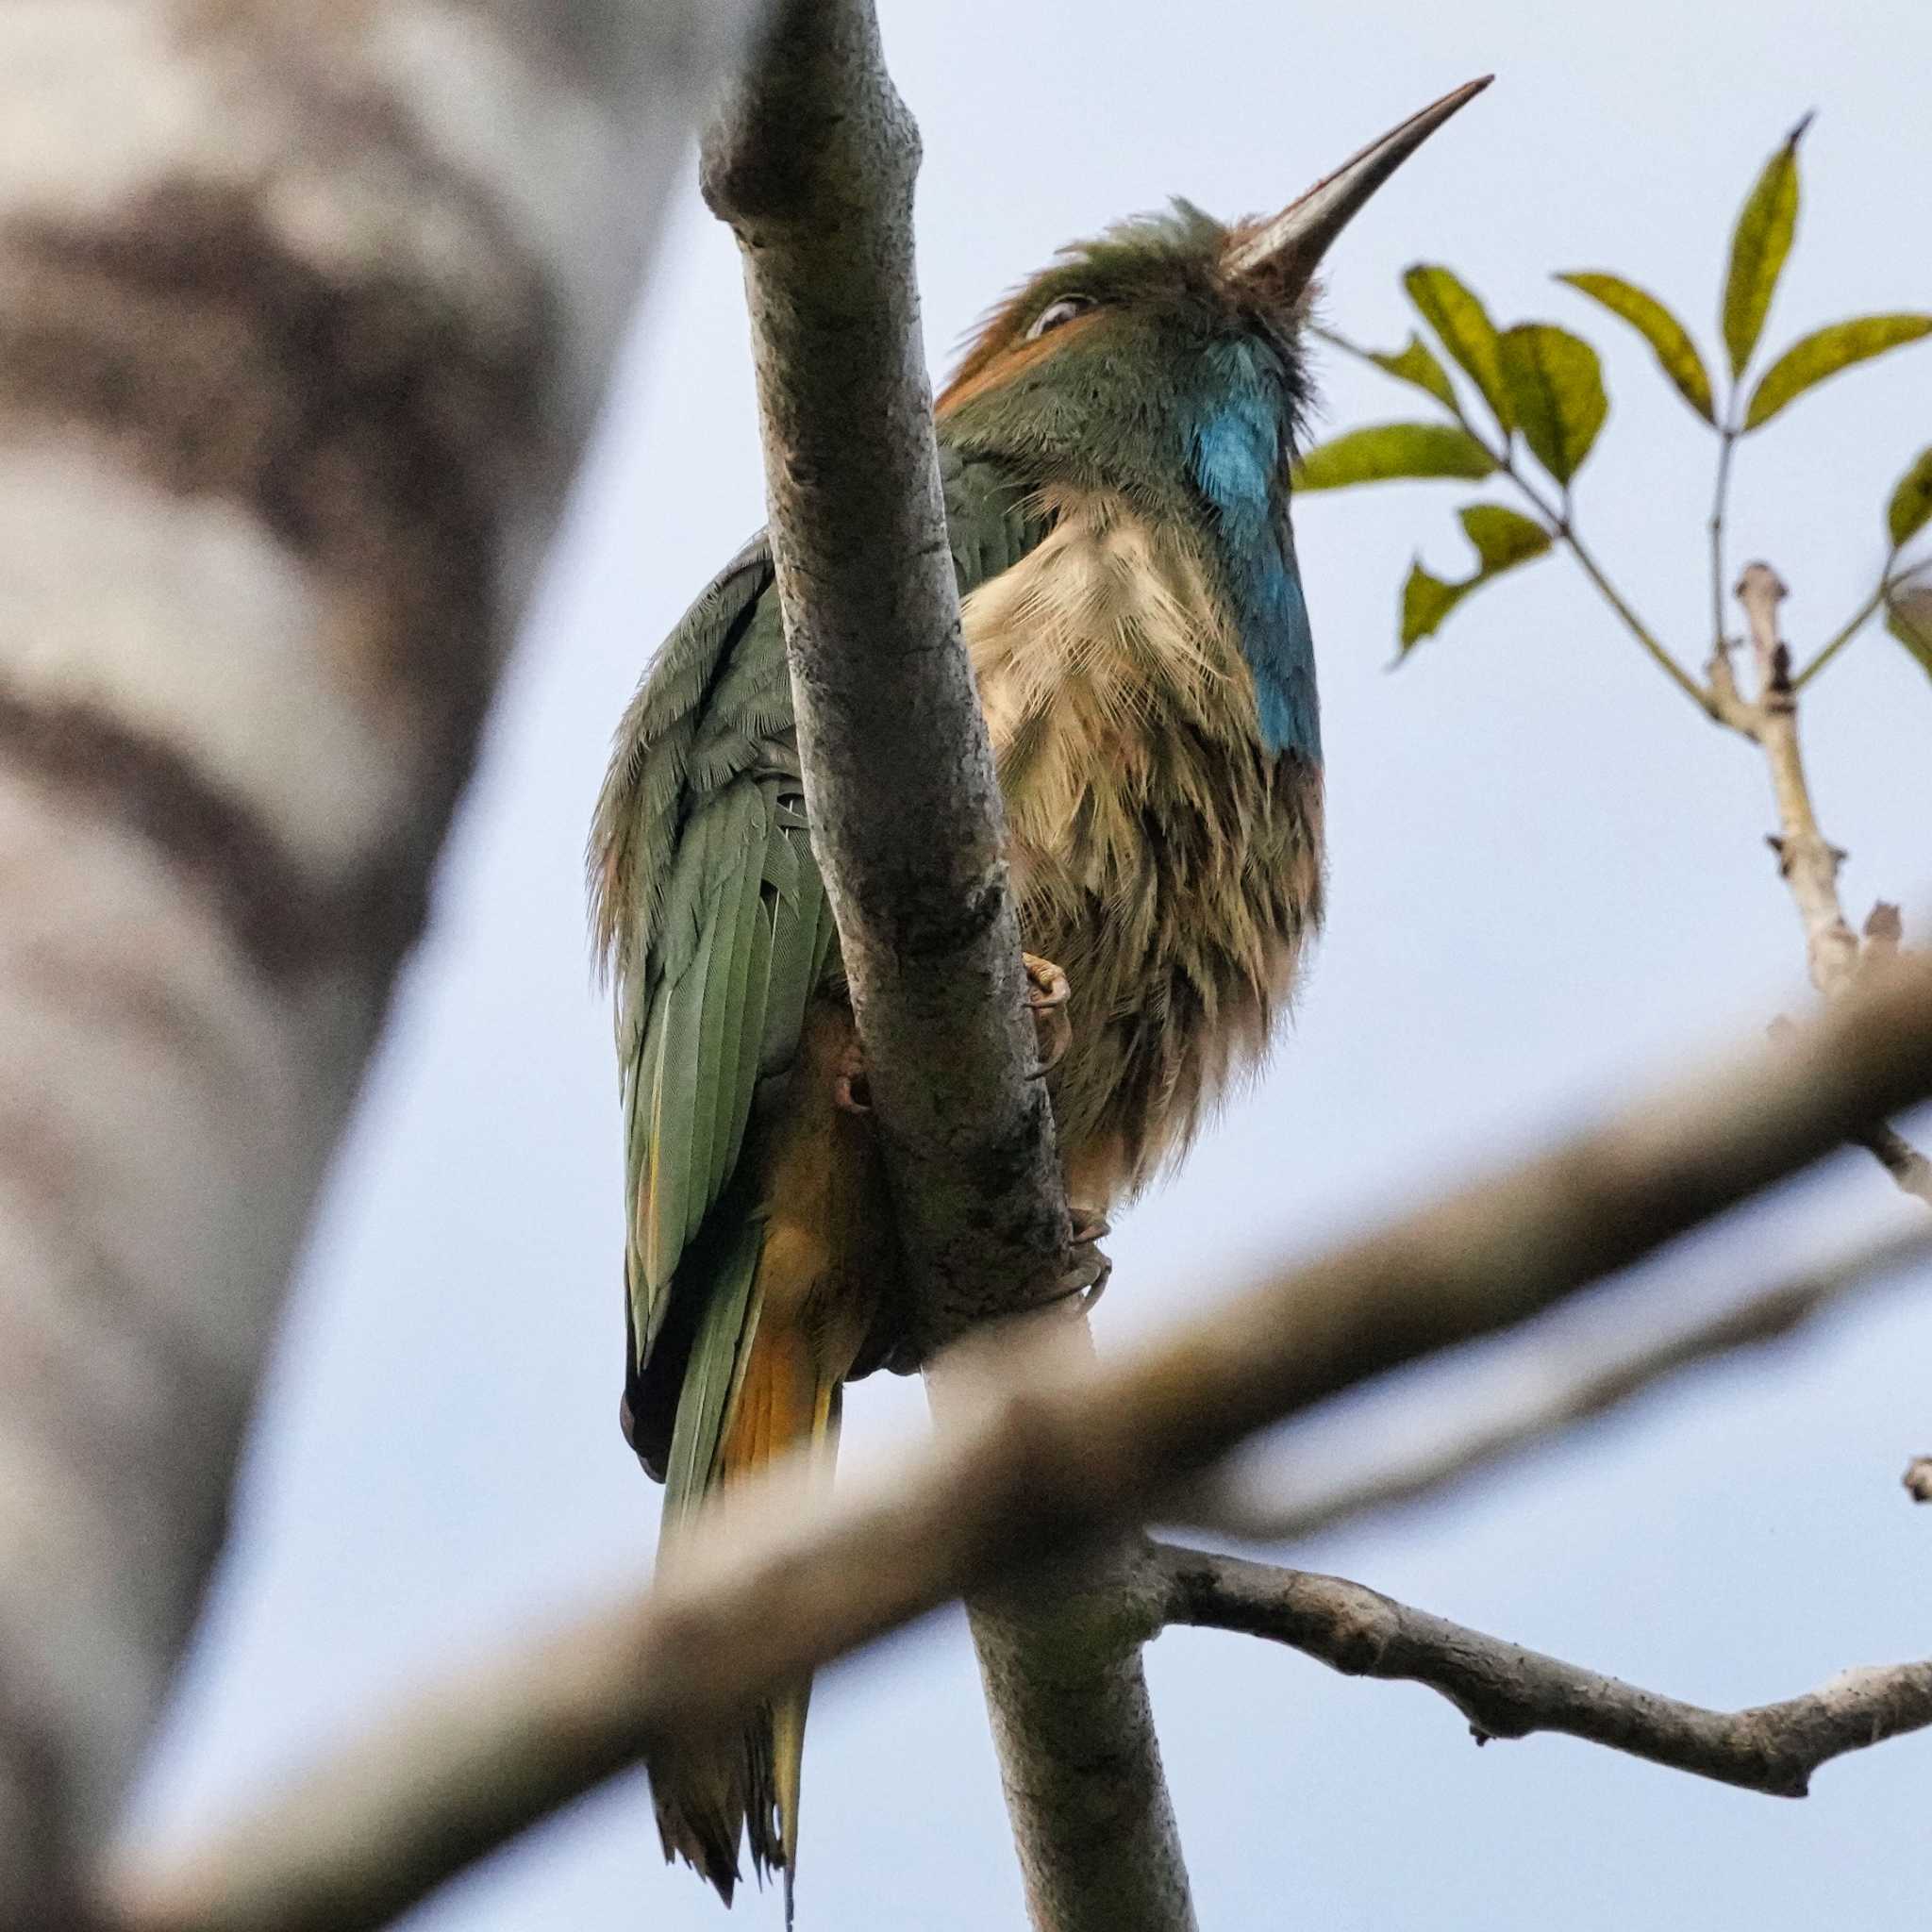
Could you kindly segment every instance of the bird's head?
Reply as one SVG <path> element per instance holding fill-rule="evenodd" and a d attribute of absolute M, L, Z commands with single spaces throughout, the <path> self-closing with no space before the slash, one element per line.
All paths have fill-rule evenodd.
<path fill-rule="evenodd" d="M 1098 241 L 1071 247 L 992 314 L 937 405 L 949 441 L 967 450 L 1007 458 L 1038 482 L 1118 489 L 1158 509 L 1214 504 L 1228 491 L 1284 490 L 1296 423 L 1308 396 L 1301 346 L 1318 264 L 1344 225 L 1421 143 L 1489 83 L 1483 78 L 1452 92 L 1375 142 L 1273 218 L 1224 225 L 1182 201 L 1169 214 L 1126 222 Z"/>

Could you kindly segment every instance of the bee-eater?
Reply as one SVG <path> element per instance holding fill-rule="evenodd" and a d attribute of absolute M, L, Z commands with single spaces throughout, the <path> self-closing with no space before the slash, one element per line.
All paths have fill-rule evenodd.
<path fill-rule="evenodd" d="M 1065 1041 L 1048 1087 L 1078 1232 L 1090 1233 L 1182 1152 L 1214 1099 L 1260 1060 L 1323 906 L 1322 763 L 1312 639 L 1290 523 L 1290 464 L 1310 390 L 1303 341 L 1316 267 L 1329 242 L 1399 164 L 1487 82 L 1474 82 L 1401 125 L 1274 218 L 1224 226 L 1185 202 L 1068 250 L 994 312 L 936 405 L 940 457 L 964 626 L 1003 791 L 1012 883 L 1043 1038 Z M 664 1541 L 673 1551 L 708 1492 L 801 1444 L 830 1460 L 844 1382 L 882 1359 L 900 1269 L 833 924 L 814 858 L 771 552 L 760 535 L 710 583 L 657 656 L 620 725 L 589 849 L 595 941 L 613 976 L 626 1163 L 626 1438 L 665 1486 Z M 795 1870 L 806 1684 L 768 1705 L 737 1739 L 664 1757 L 651 1766 L 661 1838 L 730 1900 L 743 1836 L 758 1872 Z"/>

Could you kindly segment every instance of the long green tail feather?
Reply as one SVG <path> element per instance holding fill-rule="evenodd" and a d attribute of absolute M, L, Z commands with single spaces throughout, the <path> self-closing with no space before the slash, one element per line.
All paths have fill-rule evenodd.
<path fill-rule="evenodd" d="M 667 1472 L 661 1535 L 675 1539 L 692 1520 L 710 1486 L 731 1398 L 750 1351 L 749 1344 L 756 1322 L 753 1292 L 766 1229 L 762 1216 L 747 1216 L 738 1224 L 733 1238 L 718 1257 L 705 1311 L 694 1338 L 678 1401 Z"/>

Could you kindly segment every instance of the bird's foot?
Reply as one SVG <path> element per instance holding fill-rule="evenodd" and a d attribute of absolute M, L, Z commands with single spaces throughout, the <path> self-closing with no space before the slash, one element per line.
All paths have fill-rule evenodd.
<path fill-rule="evenodd" d="M 848 1037 L 835 1067 L 833 1084 L 834 1104 L 840 1110 L 859 1115 L 869 1114 L 872 1109 L 864 1053 L 855 1032 Z"/>
<path fill-rule="evenodd" d="M 1113 1264 L 1098 1244 L 1111 1231 L 1108 1220 L 1096 1210 L 1074 1206 L 1069 1208 L 1072 1222 L 1071 1240 L 1066 1263 L 1038 1306 L 1047 1307 L 1078 1297 L 1082 1313 L 1095 1306 L 1108 1285 Z"/>
<path fill-rule="evenodd" d="M 1071 1042 L 1072 1029 L 1067 1009 L 1072 993 L 1066 974 L 1055 963 L 1029 954 L 1022 954 L 1027 980 L 1027 999 L 1034 1022 L 1040 1064 L 1037 1073 L 1041 1077 L 1056 1068 Z M 863 1115 L 873 1110 L 863 1051 L 855 1033 L 846 1041 L 834 1071 L 833 1094 L 835 1105 L 842 1111 Z"/>
<path fill-rule="evenodd" d="M 1053 962 L 1030 954 L 1022 954 L 1028 984 L 1028 1003 L 1034 1021 L 1040 1060 L 1039 1074 L 1043 1076 L 1057 1066 L 1071 1043 L 1072 1030 L 1068 1008 L 1072 992 L 1066 974 Z"/>

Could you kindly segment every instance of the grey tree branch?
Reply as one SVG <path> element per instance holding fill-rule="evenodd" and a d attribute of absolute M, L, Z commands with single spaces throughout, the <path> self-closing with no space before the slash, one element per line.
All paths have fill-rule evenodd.
<path fill-rule="evenodd" d="M 910 220 L 919 136 L 884 67 L 871 0 L 785 0 L 767 43 L 705 141 L 704 192 L 742 249 L 764 433 L 770 518 L 815 848 L 833 905 L 916 1296 L 907 1315 L 916 1358 L 928 1359 L 977 1323 L 1023 1307 L 1060 1275 L 1071 1229 L 1024 988 L 996 775 L 961 631 L 918 320 Z M 1187 1932 L 1194 1921 L 1136 1641 L 1109 1607 L 1126 1580 L 1119 1554 L 1099 1550 L 1060 1597 L 977 1600 L 969 1607 L 1033 1923 L 1053 1932 Z M 944 1421 L 944 1378 L 933 1387 Z"/>
<path fill-rule="evenodd" d="M 761 1694 L 960 1594 L 1066 1557 L 1085 1536 L 1125 1524 L 1255 1430 L 1424 1355 L 1517 1324 L 1837 1147 L 1864 1122 L 1932 1095 L 1932 962 L 1908 958 L 1784 1044 L 1645 1096 L 1543 1155 L 1468 1186 L 1313 1262 L 1261 1284 L 1096 1367 L 1052 1362 L 1014 1374 L 939 1442 L 894 1457 L 890 1476 L 858 1472 L 821 1514 L 803 1506 L 797 1479 L 743 1495 L 658 1589 L 518 1657 L 430 1693 L 174 1872 L 122 1874 L 113 1923 L 130 1932 L 358 1932 L 377 1925 L 479 1856 L 675 1735 L 726 1721 Z M 1120 1615 L 1151 1631 L 1165 1607 L 1146 1588 L 1121 1600 Z"/>
<path fill-rule="evenodd" d="M 1004 820 L 989 741 L 963 641 L 918 323 L 910 223 L 919 136 L 885 69 L 870 0 L 783 0 L 767 43 L 704 141 L 703 190 L 742 249 L 765 446 L 771 535 L 786 624 L 814 847 L 831 896 L 906 1241 L 920 1283 L 910 1318 L 923 1357 L 1018 1301 L 1055 1273 L 1070 1234 L 1006 875 Z"/>
<path fill-rule="evenodd" d="M 130 0 L 0 10 L 0 1924 L 57 1924 L 111 1827 L 223 1535 L 229 1473 L 285 1277 L 427 894 L 429 870 L 636 281 L 648 229 L 718 64 L 749 25 L 749 4 L 551 8 L 522 0 L 233 0 L 216 8 Z"/>
<path fill-rule="evenodd" d="M 1822 834 L 1810 795 L 1798 733 L 1798 698 L 1788 648 L 1779 635 L 1777 609 L 1788 590 L 1769 565 L 1754 561 L 1742 573 L 1735 591 L 1749 622 L 1757 695 L 1747 699 L 1740 689 L 1727 642 L 1721 636 L 1708 672 L 1712 716 L 1758 745 L 1765 758 L 1779 815 L 1780 832 L 1770 840 L 1805 930 L 1808 974 L 1817 991 L 1827 1002 L 1843 996 L 1874 959 L 1889 957 L 1893 948 L 1874 939 L 1864 950 L 1844 917 L 1838 889 L 1838 874 L 1845 855 Z M 1880 1121 L 1852 1138 L 1873 1153 L 1904 1191 L 1932 1206 L 1932 1165 L 1894 1130 Z"/>
<path fill-rule="evenodd" d="M 1219 1468 L 1162 1504 L 1159 1515 L 1256 1541 L 1289 1542 L 1305 1540 L 1342 1523 L 1407 1505 L 1474 1477 L 1639 1399 L 1683 1371 L 1787 1341 L 1820 1317 L 1879 1286 L 1897 1283 L 1932 1256 L 1932 1230 L 1922 1226 L 1860 1241 L 1837 1257 L 1687 1324 L 1679 1319 L 1674 1298 L 1665 1290 L 1628 1313 L 1633 1332 L 1606 1343 L 1598 1329 L 1579 1336 L 1572 1321 L 1539 1347 L 1540 1322 L 1522 1339 L 1529 1362 L 1507 1407 L 1488 1409 L 1480 1422 L 1397 1462 L 1288 1495 L 1257 1494 L 1260 1482 Z"/>
<path fill-rule="evenodd" d="M 1781 830 L 1774 845 L 1806 933 L 1808 969 L 1814 985 L 1826 999 L 1838 995 L 1857 973 L 1858 942 L 1841 912 L 1836 880 L 1843 855 L 1822 835 L 1813 808 L 1797 734 L 1797 706 L 1790 676 L 1789 653 L 1778 635 L 1777 607 L 1787 593 L 1785 586 L 1768 565 L 1754 562 L 1744 570 L 1736 591 L 1749 621 L 1759 691 L 1748 717 L 1748 733 L 1764 753 L 1778 810 Z"/>
<path fill-rule="evenodd" d="M 1680 1702 L 1419 1611 L 1357 1583 L 1170 1545 L 1156 1545 L 1149 1558 L 1169 1589 L 1168 1622 L 1262 1637 L 1298 1650 L 1345 1674 L 1419 1683 L 1439 1692 L 1462 1713 L 1479 1743 L 1548 1732 L 1569 1735 L 1687 1773 L 1775 1796 L 1804 1798 L 1815 1770 L 1830 1759 L 1932 1724 L 1932 1661 L 1844 1671 L 1809 1695 L 1734 1712 L 1718 1712 Z"/>

